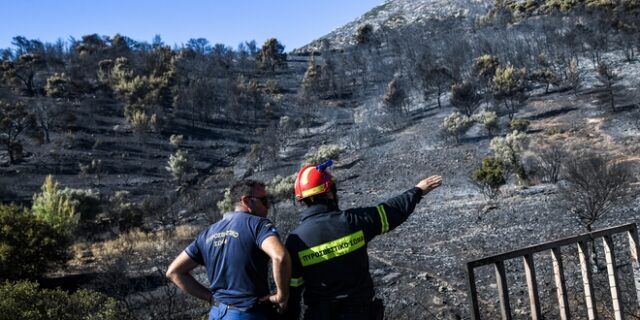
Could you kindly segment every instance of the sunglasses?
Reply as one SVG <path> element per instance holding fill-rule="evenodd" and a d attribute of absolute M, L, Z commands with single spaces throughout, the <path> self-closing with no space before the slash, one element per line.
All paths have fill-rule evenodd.
<path fill-rule="evenodd" d="M 250 198 L 257 199 L 265 206 L 269 205 L 270 201 L 269 197 L 268 196 L 258 197 L 251 196 Z"/>

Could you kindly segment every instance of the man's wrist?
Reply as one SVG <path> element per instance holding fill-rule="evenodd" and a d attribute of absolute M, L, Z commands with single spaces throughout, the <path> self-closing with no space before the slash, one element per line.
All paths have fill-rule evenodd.
<path fill-rule="evenodd" d="M 276 297 L 278 300 L 280 302 L 288 300 L 289 294 L 290 293 L 286 292 L 279 291 L 276 293 Z"/>

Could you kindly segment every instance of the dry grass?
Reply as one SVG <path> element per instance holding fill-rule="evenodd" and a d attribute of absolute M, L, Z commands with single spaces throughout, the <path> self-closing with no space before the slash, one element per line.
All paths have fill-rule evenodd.
<path fill-rule="evenodd" d="M 73 249 L 76 257 L 86 256 L 89 249 L 92 256 L 99 259 L 104 258 L 111 258 L 132 253 L 144 254 L 146 256 L 153 256 L 169 252 L 173 252 L 176 247 L 183 247 L 194 239 L 198 232 L 202 230 L 202 226 L 190 225 L 183 225 L 171 230 L 166 230 L 155 232 L 145 232 L 138 230 L 134 230 L 120 235 L 116 239 L 89 245 L 85 243 L 76 244 Z"/>

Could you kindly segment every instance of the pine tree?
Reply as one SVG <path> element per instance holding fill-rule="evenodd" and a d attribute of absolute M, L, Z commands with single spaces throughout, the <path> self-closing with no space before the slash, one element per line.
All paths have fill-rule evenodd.
<path fill-rule="evenodd" d="M 287 56 L 284 52 L 284 46 L 275 38 L 271 38 L 266 40 L 261 49 L 258 55 L 257 59 L 258 67 L 262 70 L 267 70 L 271 72 L 274 72 L 276 68 L 286 68 L 286 62 Z"/>

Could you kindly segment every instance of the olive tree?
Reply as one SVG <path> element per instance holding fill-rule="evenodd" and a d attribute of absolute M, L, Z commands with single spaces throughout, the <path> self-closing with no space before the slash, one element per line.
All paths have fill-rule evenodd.
<path fill-rule="evenodd" d="M 497 68 L 494 76 L 491 81 L 491 86 L 493 94 L 497 101 L 502 102 L 510 120 L 511 121 L 526 98 L 525 93 L 525 82 L 524 78 L 525 74 L 525 69 L 517 69 L 512 66 L 508 66 L 504 68 L 500 67 Z"/>

